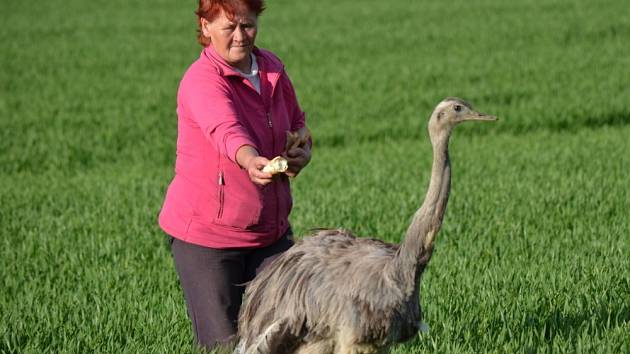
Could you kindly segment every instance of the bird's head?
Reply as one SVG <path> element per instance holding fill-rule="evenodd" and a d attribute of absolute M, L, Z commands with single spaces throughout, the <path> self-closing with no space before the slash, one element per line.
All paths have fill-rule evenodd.
<path fill-rule="evenodd" d="M 471 104 L 459 98 L 449 97 L 439 103 L 434 110 L 428 123 L 429 133 L 432 139 L 439 137 L 448 137 L 453 127 L 462 122 L 467 121 L 493 121 L 498 119 L 494 116 L 488 115 L 477 111 L 472 108 Z"/>

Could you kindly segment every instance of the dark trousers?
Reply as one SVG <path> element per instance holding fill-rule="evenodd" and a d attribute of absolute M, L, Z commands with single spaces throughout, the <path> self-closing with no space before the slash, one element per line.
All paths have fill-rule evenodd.
<path fill-rule="evenodd" d="M 246 282 L 252 280 L 262 269 L 283 252 L 290 248 L 293 244 L 291 230 L 280 239 L 270 246 L 257 249 L 213 249 L 192 244 L 173 238 L 171 240 L 171 251 L 186 301 L 189 314 L 197 343 L 205 349 L 211 350 L 221 345 L 230 345 L 236 334 L 238 315 Z"/>

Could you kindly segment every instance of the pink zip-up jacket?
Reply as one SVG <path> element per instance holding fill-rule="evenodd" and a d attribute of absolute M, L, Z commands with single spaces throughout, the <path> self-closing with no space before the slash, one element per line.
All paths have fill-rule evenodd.
<path fill-rule="evenodd" d="M 212 46 L 208 46 L 186 72 L 180 83 L 177 99 L 178 131 L 175 176 L 168 188 L 159 217 L 159 225 L 168 234 L 183 241 L 212 248 L 253 248 L 267 246 L 279 239 L 289 228 L 288 216 L 292 207 L 289 178 L 283 174 L 274 178 L 273 182 L 263 187 L 252 183 L 247 172 L 236 163 L 236 151 L 244 145 L 253 145 L 260 154 L 270 159 L 283 153 L 285 147 L 287 130 L 295 131 L 305 126 L 305 116 L 299 106 L 293 87 L 281 61 L 269 51 L 254 48 L 259 70 L 261 94 L 257 93 L 254 87 L 216 53 Z"/>

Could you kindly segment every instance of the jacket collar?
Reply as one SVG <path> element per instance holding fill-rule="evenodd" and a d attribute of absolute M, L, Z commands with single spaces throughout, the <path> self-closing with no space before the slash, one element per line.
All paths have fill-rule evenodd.
<path fill-rule="evenodd" d="M 253 54 L 256 55 L 259 68 L 260 74 L 268 76 L 268 80 L 275 86 L 275 84 L 284 71 L 284 67 L 278 58 L 269 52 L 258 48 L 259 47 L 254 47 Z M 226 62 L 215 50 L 212 45 L 208 45 L 203 50 L 200 57 L 207 59 L 215 68 L 218 73 L 223 76 L 242 76 L 237 70 Z"/>

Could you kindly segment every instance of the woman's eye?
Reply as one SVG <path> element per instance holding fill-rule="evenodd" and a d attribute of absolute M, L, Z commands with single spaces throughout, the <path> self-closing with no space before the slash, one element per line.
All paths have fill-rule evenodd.
<path fill-rule="evenodd" d="M 454 109 L 456 112 L 461 112 L 462 108 L 462 106 L 460 105 L 456 105 L 455 104 Z"/>

